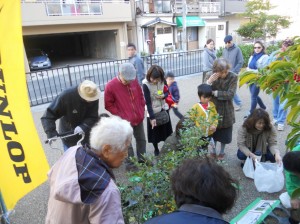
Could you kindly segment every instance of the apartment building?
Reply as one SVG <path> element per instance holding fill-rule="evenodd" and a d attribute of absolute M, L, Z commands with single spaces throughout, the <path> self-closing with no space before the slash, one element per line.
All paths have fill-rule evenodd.
<path fill-rule="evenodd" d="M 71 58 L 90 58 L 104 60 L 127 58 L 126 47 L 128 42 L 136 43 L 139 52 L 152 53 L 160 53 L 182 49 L 182 0 L 21 0 L 22 20 L 26 71 L 29 71 L 27 53 L 32 49 L 43 49 L 53 61 L 60 61 Z M 211 38 L 215 40 L 217 47 L 223 46 L 223 39 L 226 34 L 231 34 L 235 35 L 234 30 L 238 28 L 241 20 L 236 14 L 244 11 L 246 1 L 232 0 L 187 0 L 186 24 L 187 28 L 187 44 L 188 50 L 198 49 L 204 46 L 206 39 Z"/>
<path fill-rule="evenodd" d="M 22 21 L 23 35 L 25 54 L 32 49 L 41 49 L 45 51 L 52 60 L 63 60 L 69 58 L 81 58 L 118 59 L 127 57 L 126 46 L 128 42 L 127 31 L 127 23 L 132 21 L 132 9 L 130 1 L 118 0 L 103 1 L 97 0 L 22 0 Z M 27 58 L 25 55 L 25 65 L 27 71 L 29 71 Z"/>
<path fill-rule="evenodd" d="M 134 22 L 129 23 L 129 36 L 134 42 L 138 43 L 138 47 L 142 52 L 149 53 L 160 53 L 174 50 L 175 49 L 182 49 L 182 22 L 183 0 L 137 0 L 132 2 L 134 9 Z M 186 1 L 187 7 L 186 21 L 187 33 L 187 49 L 190 50 L 202 48 L 208 38 L 214 39 L 217 47 L 224 46 L 223 40 L 225 35 L 232 34 L 235 41 L 239 42 L 240 38 L 236 35 L 235 31 L 244 20 L 236 15 L 245 11 L 246 0 L 207 0 L 203 1 L 191 0 Z"/>

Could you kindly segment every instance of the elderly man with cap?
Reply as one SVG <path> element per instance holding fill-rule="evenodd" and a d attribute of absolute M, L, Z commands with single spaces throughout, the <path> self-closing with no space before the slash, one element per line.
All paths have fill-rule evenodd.
<path fill-rule="evenodd" d="M 108 82 L 105 88 L 104 101 L 105 99 L 105 109 L 112 114 L 120 117 L 130 122 L 133 129 L 133 134 L 136 140 L 136 145 L 137 155 L 139 162 L 143 162 L 143 155 L 146 150 L 146 141 L 143 122 L 144 118 L 145 102 L 143 93 L 141 88 L 136 77 L 136 70 L 131 63 L 122 63 L 120 67 L 118 76 Z M 128 156 L 133 158 L 134 154 L 133 149 L 131 144 L 128 150 Z M 131 164 L 127 162 L 127 168 L 130 169 Z"/>
<path fill-rule="evenodd" d="M 96 84 L 93 82 L 85 79 L 82 83 L 75 87 L 70 88 L 64 91 L 55 98 L 53 102 L 49 105 L 44 114 L 41 118 L 41 122 L 45 132 L 48 138 L 54 137 L 58 135 L 55 122 L 58 119 L 60 119 L 59 126 L 59 133 L 63 134 L 72 131 L 76 134 L 85 134 L 85 138 L 82 142 L 82 144 L 88 143 L 89 137 L 89 133 L 91 129 L 95 124 L 98 120 L 98 114 L 100 91 Z M 69 147 L 76 145 L 77 141 L 81 138 L 77 135 L 63 139 L 62 139 L 65 152 Z"/>
<path fill-rule="evenodd" d="M 281 102 L 279 95 L 277 95 L 273 101 L 273 112 L 272 110 L 273 116 L 273 125 L 277 126 L 277 130 L 279 131 L 283 131 L 287 115 L 287 110 L 284 109 L 285 106 L 287 102 L 287 100 Z M 292 40 L 288 39 L 287 39 L 283 41 L 280 49 L 271 53 L 268 63 L 270 63 L 277 60 L 282 60 L 284 59 L 288 61 L 289 59 L 288 57 L 280 55 L 281 53 L 286 51 L 288 47 L 293 45 L 294 44 Z"/>
<path fill-rule="evenodd" d="M 239 47 L 234 44 L 232 40 L 233 40 L 232 36 L 231 35 L 227 35 L 224 39 L 225 45 L 225 47 L 222 54 L 222 57 L 228 61 L 231 66 L 231 67 L 230 71 L 235 73 L 238 75 L 243 65 L 244 61 L 242 53 Z M 236 92 L 233 99 L 233 100 L 236 105 L 237 105 L 235 108 L 236 111 L 240 110 L 242 106 L 242 102 Z"/>

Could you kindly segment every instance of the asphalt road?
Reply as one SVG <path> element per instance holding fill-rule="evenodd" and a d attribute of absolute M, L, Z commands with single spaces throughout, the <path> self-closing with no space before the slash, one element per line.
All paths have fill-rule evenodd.
<path fill-rule="evenodd" d="M 236 112 L 236 123 L 233 128 L 233 139 L 232 143 L 226 146 L 225 153 L 226 153 L 224 166 L 231 174 L 234 178 L 238 180 L 241 188 L 238 199 L 234 207 L 229 213 L 224 216 L 226 220 L 230 220 L 245 208 L 254 200 L 258 197 L 265 199 L 278 199 L 279 193 L 270 194 L 266 193 L 260 193 L 256 191 L 253 180 L 247 178 L 243 175 L 239 160 L 236 157 L 236 152 L 237 148 L 236 143 L 237 129 L 242 124 L 244 115 L 246 114 L 250 104 L 250 95 L 249 90 L 245 87 L 243 87 L 237 91 L 243 102 L 243 107 L 241 111 Z M 49 190 L 49 186 L 47 182 L 31 192 L 19 201 L 16 206 L 14 212 L 11 216 L 11 222 L 15 224 L 40 224 L 44 223 L 47 210 L 47 205 Z M 181 100 L 179 106 L 179 110 L 183 113 L 187 112 L 198 100 L 197 93 L 197 87 L 202 81 L 202 75 L 197 74 L 178 78 L 177 79 L 181 95 Z M 49 149 L 49 146 L 43 143 L 46 138 L 41 126 L 40 119 L 47 105 L 41 105 L 43 106 L 32 107 L 32 113 L 38 134 L 43 144 L 44 150 L 50 165 L 52 166 L 62 153 L 58 150 Z M 287 134 L 291 130 L 289 126 L 284 131 L 278 132 L 278 144 L 282 154 L 283 155 L 286 149 L 284 144 Z M 267 111 L 271 114 L 272 105 L 272 101 L 271 97 L 261 92 L 261 96 L 267 106 Z M 124 165 L 115 171 L 118 182 L 123 182 L 126 178 L 124 174 L 125 172 Z M 171 114 L 171 119 L 173 127 L 174 128 L 178 120 L 172 111 Z M 103 93 L 100 99 L 100 113 L 105 112 L 103 104 Z M 153 147 L 151 144 L 147 144 L 147 153 L 153 153 Z"/>

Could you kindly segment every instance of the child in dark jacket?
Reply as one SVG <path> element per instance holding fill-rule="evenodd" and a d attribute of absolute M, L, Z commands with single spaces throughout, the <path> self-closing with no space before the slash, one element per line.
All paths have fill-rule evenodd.
<path fill-rule="evenodd" d="M 169 94 L 167 98 L 166 99 L 166 103 L 169 105 L 170 109 L 173 109 L 174 113 L 179 119 L 183 118 L 183 115 L 179 112 L 178 107 L 179 100 L 180 98 L 179 89 L 175 80 L 175 76 L 173 72 L 167 72 L 166 76 L 166 80 L 169 90 Z"/>

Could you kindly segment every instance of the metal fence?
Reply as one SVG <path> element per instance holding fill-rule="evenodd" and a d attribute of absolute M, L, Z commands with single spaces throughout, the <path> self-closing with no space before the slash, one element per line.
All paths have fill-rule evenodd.
<path fill-rule="evenodd" d="M 118 60 L 78 65 L 69 65 L 62 67 L 51 69 L 37 71 L 26 73 L 27 81 L 27 85 L 30 102 L 30 106 L 34 106 L 51 102 L 59 94 L 64 90 L 70 87 L 75 86 L 84 80 L 88 79 L 94 81 L 99 87 L 102 92 L 104 90 L 106 83 L 116 76 L 118 73 L 120 63 L 128 62 L 128 58 L 123 60 Z M 151 65 L 156 64 L 162 67 L 166 73 L 166 71 L 170 71 L 174 72 L 175 76 L 182 76 L 202 72 L 202 50 L 197 50 L 185 52 L 167 53 L 142 57 L 144 61 L 145 71 L 147 71 Z"/>

